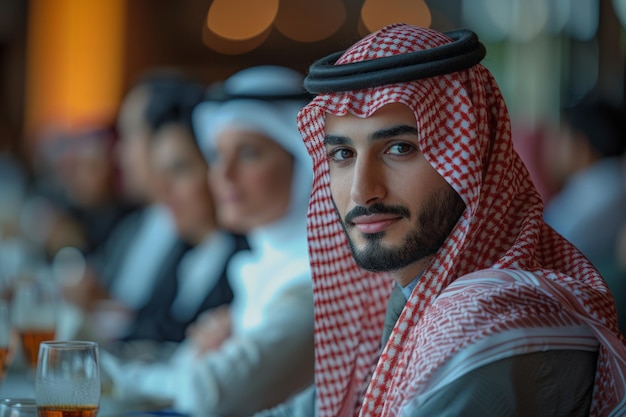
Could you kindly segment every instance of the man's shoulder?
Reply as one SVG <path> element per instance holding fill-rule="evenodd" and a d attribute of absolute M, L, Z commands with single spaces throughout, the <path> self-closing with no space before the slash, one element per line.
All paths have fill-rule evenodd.
<path fill-rule="evenodd" d="M 528 326 L 535 327 L 545 322 L 551 317 L 562 317 L 565 312 L 562 304 L 545 289 L 543 283 L 547 279 L 528 271 L 510 269 L 506 270 L 484 269 L 459 277 L 444 289 L 428 309 L 422 319 L 431 323 L 448 322 L 452 318 L 456 318 L 469 328 L 488 328 L 493 327 L 495 323 L 516 322 L 518 326 Z"/>
<path fill-rule="evenodd" d="M 528 284 L 535 285 L 542 279 L 540 274 L 528 270 L 508 268 L 510 269 L 487 268 L 485 269 L 477 270 L 463 275 L 457 278 L 450 284 L 449 288 L 453 288 L 456 286 L 489 287 L 503 285 L 507 285 L 512 283 L 521 284 Z"/>
<path fill-rule="evenodd" d="M 445 288 L 442 291 L 436 302 L 442 303 L 450 298 L 454 298 L 458 301 L 465 299 L 488 298 L 501 296 L 505 293 L 514 293 L 518 291 L 530 290 L 541 286 L 541 282 L 546 279 L 540 275 L 529 271 L 518 269 L 494 269 L 493 268 L 479 270 L 463 275 L 457 278 Z"/>

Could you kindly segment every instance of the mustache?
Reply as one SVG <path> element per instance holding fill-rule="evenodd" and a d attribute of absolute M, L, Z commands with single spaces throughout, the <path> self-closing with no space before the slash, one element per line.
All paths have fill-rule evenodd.
<path fill-rule="evenodd" d="M 410 212 L 406 207 L 397 205 L 392 206 L 388 206 L 381 203 L 377 203 L 373 205 L 368 207 L 358 206 L 355 207 L 346 214 L 344 218 L 344 223 L 352 226 L 354 218 L 361 216 L 371 215 L 376 214 L 391 214 L 396 215 L 401 217 L 410 218 Z"/>

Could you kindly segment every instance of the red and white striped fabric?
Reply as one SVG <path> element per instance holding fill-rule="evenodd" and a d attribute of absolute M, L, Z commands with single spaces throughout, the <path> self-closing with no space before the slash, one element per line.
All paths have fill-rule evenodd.
<path fill-rule="evenodd" d="M 542 202 L 523 163 L 513 149 L 507 109 L 493 76 L 480 64 L 466 71 L 411 82 L 317 96 L 298 116 L 298 125 L 314 164 L 314 181 L 308 216 L 309 247 L 314 279 L 317 405 L 319 417 L 354 416 L 396 416 L 406 407 L 415 407 L 437 387 L 483 364 L 515 354 L 553 349 L 600 349 L 591 416 L 625 415 L 626 343 L 618 331 L 613 299 L 601 277 L 579 251 L 553 231 L 542 220 Z M 385 104 L 402 102 L 415 111 L 421 149 L 428 161 L 460 193 L 468 208 L 417 284 L 381 355 L 380 342 L 386 305 L 393 283 L 388 274 L 363 271 L 353 261 L 346 237 L 330 197 L 328 159 L 323 145 L 325 113 L 340 115 L 350 113 L 366 118 Z M 397 23 L 368 36 L 349 48 L 335 65 L 426 49 L 451 42 L 442 32 Z"/>

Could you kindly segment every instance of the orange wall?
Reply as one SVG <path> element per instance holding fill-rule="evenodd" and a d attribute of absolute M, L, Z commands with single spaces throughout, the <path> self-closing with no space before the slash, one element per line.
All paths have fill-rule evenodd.
<path fill-rule="evenodd" d="M 114 117 L 122 92 L 126 0 L 30 0 L 27 36 L 25 126 L 28 135 L 37 135 L 47 128 L 71 129 L 89 123 L 107 122 Z"/>

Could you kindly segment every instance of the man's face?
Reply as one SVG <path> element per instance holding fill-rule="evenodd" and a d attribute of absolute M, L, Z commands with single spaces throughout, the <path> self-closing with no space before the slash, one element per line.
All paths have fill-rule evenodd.
<path fill-rule="evenodd" d="M 152 199 L 153 176 L 150 163 L 150 137 L 152 133 L 145 119 L 145 111 L 150 99 L 149 92 L 146 87 L 139 86 L 128 93 L 121 106 L 118 122 L 119 140 L 117 148 L 117 155 L 122 176 L 122 183 L 128 198 L 142 202 L 146 202 Z"/>
<path fill-rule="evenodd" d="M 355 260 L 363 268 L 374 271 L 406 272 L 406 283 L 424 268 L 443 243 L 460 217 L 465 207 L 461 199 L 448 183 L 429 164 L 419 149 L 416 121 L 413 113 L 406 105 L 395 103 L 384 106 L 370 117 L 365 119 L 348 114 L 344 116 L 327 115 L 325 126 L 325 141 L 330 169 L 330 183 L 333 200 L 347 234 Z"/>
<path fill-rule="evenodd" d="M 155 131 L 151 144 L 150 153 L 155 194 L 155 198 L 169 210 L 175 222 L 179 234 L 189 243 L 199 243 L 213 230 L 215 225 L 213 200 L 207 178 L 208 167 L 201 153 L 195 144 L 195 140 L 188 128 L 181 124 L 173 122 L 164 125 Z"/>

